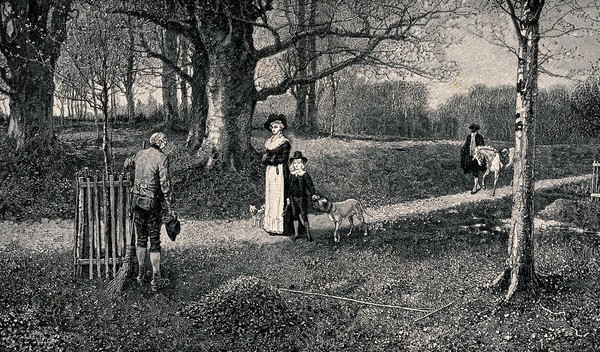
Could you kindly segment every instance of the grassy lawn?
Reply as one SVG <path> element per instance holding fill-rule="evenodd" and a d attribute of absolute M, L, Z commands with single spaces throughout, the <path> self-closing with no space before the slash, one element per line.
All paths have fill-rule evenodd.
<path fill-rule="evenodd" d="M 373 142 L 325 138 L 311 139 L 291 135 L 292 149 L 302 151 L 309 159 L 308 167 L 318 192 L 335 201 L 352 197 L 360 199 L 367 207 L 388 204 L 468 191 L 472 185 L 468 175 L 464 175 L 459 165 L 459 150 L 462 142 L 435 141 L 415 143 L 407 142 Z M 4 134 L 0 132 L 0 150 L 6 157 L 0 160 L 0 180 L 4 186 L 0 190 L 0 220 L 22 221 L 43 218 L 73 218 L 73 174 L 82 168 L 102 169 L 103 157 L 96 145 L 96 133 L 93 125 L 85 125 L 65 129 L 59 132 L 59 139 L 68 145 L 68 157 L 57 160 L 51 155 L 33 155 L 25 161 L 15 162 Z M 261 203 L 264 198 L 264 168 L 259 164 L 235 174 L 205 169 L 200 165 L 194 164 L 194 157 L 184 148 L 186 133 L 168 133 L 173 143 L 168 146 L 166 152 L 171 155 L 174 183 L 177 200 L 177 209 L 185 218 L 202 219 L 246 218 L 249 203 Z M 590 173 L 592 161 L 596 158 L 596 146 L 559 145 L 555 146 L 539 146 L 536 158 L 536 178 L 541 179 L 562 177 Z M 139 150 L 153 130 L 123 128 L 112 132 L 115 171 L 120 171 L 125 158 Z M 255 131 L 252 141 L 257 150 L 262 150 L 267 131 Z M 498 187 L 508 185 L 511 172 L 501 174 Z M 488 186 L 493 184 L 493 176 L 487 179 Z M 506 145 L 490 143 L 498 147 Z"/>
<path fill-rule="evenodd" d="M 540 219 L 562 221 L 562 227 L 536 230 L 536 264 L 544 283 L 536 296 L 517 295 L 509 304 L 499 306 L 503 294 L 485 287 L 502 269 L 506 253 L 507 232 L 503 221 L 510 217 L 511 200 L 505 199 L 373 225 L 370 236 L 343 238 L 341 244 L 333 245 L 329 229 L 314 233 L 316 243 L 283 241 L 274 245 L 224 242 L 210 246 L 199 243 L 191 247 L 175 247 L 166 251 L 164 267 L 172 284 L 158 295 L 132 284 L 118 298 L 105 295 L 107 280 L 72 277 L 72 252 L 34 252 L 12 245 L 0 254 L 0 350 L 28 351 L 484 351 L 591 351 L 600 349 L 599 263 L 596 237 L 576 230 L 580 228 L 598 231 L 598 205 L 587 200 L 585 183 L 536 192 L 536 210 Z M 294 149 L 300 149 L 308 156 L 310 171 L 320 191 L 334 200 L 349 197 L 361 198 L 370 206 L 467 191 L 470 184 L 458 166 L 459 143 L 423 143 L 412 147 L 331 139 L 305 139 L 293 136 Z M 247 203 L 262 197 L 262 169 L 251 170 L 234 177 L 182 166 L 189 157 L 176 145 L 172 149 L 179 206 L 187 217 L 201 219 L 246 217 Z M 48 167 L 24 171 L 12 166 L 0 176 L 12 189 L 13 199 L 3 201 L 2 219 L 17 219 L 21 208 L 31 218 L 62 216 L 69 218 L 70 190 L 69 178 Z M 596 148 L 585 146 L 539 147 L 537 159 L 537 177 L 541 179 L 589 173 Z M 85 149 L 91 133 L 77 130 L 60 136 L 74 146 L 75 169 L 84 165 L 99 165 L 92 149 Z M 22 180 L 46 185 L 45 174 L 65 178 L 43 200 L 32 199 L 27 207 L 18 202 L 21 197 L 31 197 Z M 116 164 L 133 151 L 149 133 L 133 130 L 115 136 Z M 314 292 L 382 304 L 414 308 L 443 309 L 425 318 L 425 313 L 393 308 L 384 308 L 330 298 L 288 292 L 280 289 Z M 38 202 L 62 203 L 61 212 L 44 212 Z M 254 140 L 258 147 L 264 138 L 261 133 Z M 180 143 L 186 135 L 174 135 Z"/>
<path fill-rule="evenodd" d="M 536 238 L 536 256 L 538 272 L 546 277 L 539 295 L 527 298 L 519 295 L 508 305 L 498 306 L 502 295 L 485 287 L 503 267 L 507 234 L 501 222 L 509 216 L 511 201 L 505 200 L 377 225 L 371 236 L 345 238 L 341 245 L 319 240 L 317 244 L 287 241 L 272 245 L 235 245 L 226 241 L 219 245 L 169 249 L 165 255 L 171 285 L 160 295 L 151 294 L 146 288 L 129 285 L 121 296 L 113 298 L 104 295 L 107 280 L 74 278 L 70 275 L 71 253 L 37 254 L 13 247 L 1 253 L 0 321 L 4 329 L 0 345 L 18 350 L 31 346 L 33 350 L 214 351 L 507 351 L 524 350 L 538 351 L 597 350 L 600 346 L 600 306 L 597 301 L 599 267 L 596 254 L 581 250 L 588 241 L 590 236 L 564 230 L 542 231 Z M 286 292 L 277 288 L 314 292 L 388 305 L 434 309 L 451 305 L 421 320 L 425 313 L 372 306 L 329 298 Z M 578 196 L 576 186 L 541 193 L 537 196 L 539 205 L 551 204 L 555 197 Z M 598 208 L 585 202 L 573 202 L 572 207 L 587 207 Z M 315 233 L 316 239 L 328 237 L 330 233 Z"/>

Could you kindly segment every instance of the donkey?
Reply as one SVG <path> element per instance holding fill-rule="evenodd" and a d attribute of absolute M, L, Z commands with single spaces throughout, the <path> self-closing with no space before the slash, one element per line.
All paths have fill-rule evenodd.
<path fill-rule="evenodd" d="M 485 161 L 487 168 L 482 177 L 482 185 L 484 189 L 486 188 L 485 183 L 485 178 L 490 172 L 494 172 L 494 185 L 492 195 L 495 196 L 496 186 L 500 171 L 513 165 L 515 151 L 514 147 L 509 148 L 505 148 L 499 151 L 492 147 L 488 146 L 476 146 L 474 157 L 481 166 Z"/>

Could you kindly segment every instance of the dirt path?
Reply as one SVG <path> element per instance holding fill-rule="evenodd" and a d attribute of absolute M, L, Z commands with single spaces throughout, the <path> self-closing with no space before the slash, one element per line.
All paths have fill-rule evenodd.
<path fill-rule="evenodd" d="M 182 219 L 183 232 L 176 242 L 171 242 L 163 235 L 165 248 L 180 247 L 201 243 L 230 243 L 247 241 L 266 244 L 290 240 L 287 236 L 268 236 L 262 229 L 252 226 L 252 221 L 248 219 L 242 220 L 222 220 L 214 221 L 188 220 Z M 58 250 L 71 250 L 73 242 L 73 222 L 69 220 L 53 220 L 43 219 L 38 222 L 28 223 L 0 222 L 0 250 L 4 250 L 13 240 L 22 246 L 37 252 L 46 252 Z M 511 195 L 511 188 L 508 186 L 497 189 L 495 198 L 491 196 L 491 189 L 483 190 L 473 196 L 468 192 L 406 202 L 374 208 L 366 208 L 368 222 L 373 223 L 388 220 L 392 220 L 415 214 L 425 214 L 429 212 L 453 208 L 464 204 L 490 201 Z M 585 175 L 540 181 L 536 182 L 536 189 L 540 190 L 591 179 L 591 174 Z M 310 215 L 311 228 L 318 230 L 332 230 L 332 226 L 326 214 Z"/>

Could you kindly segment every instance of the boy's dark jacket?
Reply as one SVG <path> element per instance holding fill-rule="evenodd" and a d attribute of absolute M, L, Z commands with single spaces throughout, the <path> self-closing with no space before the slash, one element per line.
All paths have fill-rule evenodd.
<path fill-rule="evenodd" d="M 292 172 L 289 176 L 289 195 L 292 197 L 309 197 L 315 194 L 315 190 L 312 179 L 309 174 L 305 171 L 302 175 Z"/>

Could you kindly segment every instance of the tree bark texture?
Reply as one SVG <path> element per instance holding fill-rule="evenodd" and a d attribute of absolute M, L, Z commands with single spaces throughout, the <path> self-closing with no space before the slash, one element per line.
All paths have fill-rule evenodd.
<path fill-rule="evenodd" d="M 207 120 L 207 135 L 198 154 L 205 161 L 208 168 L 217 166 L 234 169 L 243 168 L 256 154 L 250 142 L 252 128 L 251 121 L 255 105 L 255 99 L 256 89 L 254 85 L 254 74 L 256 66 L 252 36 L 253 29 L 251 25 L 237 21 L 230 21 L 227 27 L 215 26 L 207 31 L 203 31 L 203 40 L 206 45 L 210 65 L 207 88 L 208 111 Z"/>
<path fill-rule="evenodd" d="M 509 284 L 506 300 L 510 299 L 516 291 L 521 290 L 535 291 L 539 284 L 534 265 L 534 243 L 533 239 L 534 231 L 533 221 L 534 211 L 534 171 L 535 149 L 535 106 L 538 89 L 537 81 L 538 71 L 539 15 L 541 8 L 529 6 L 525 6 L 520 18 L 521 28 L 516 28 L 519 35 L 517 94 L 515 122 L 515 155 L 513 181 L 513 204 L 511 217 L 512 227 L 508 243 L 508 256 L 505 269 L 496 279 L 495 284 L 502 286 Z M 541 4 L 535 1 L 538 6 L 543 6 L 543 1 Z"/>
<path fill-rule="evenodd" d="M 19 65 L 15 63 L 11 70 L 12 74 L 13 85 L 11 89 L 10 102 L 11 115 L 8 132 L 9 136 L 15 138 L 18 150 L 30 146 L 43 149 L 53 149 L 55 142 L 53 131 L 53 96 L 54 86 L 53 73 L 41 63 L 24 61 Z"/>
<path fill-rule="evenodd" d="M 125 91 L 127 106 L 128 122 L 132 124 L 135 120 L 135 100 L 134 95 L 135 73 L 135 37 L 134 35 L 135 31 L 133 25 L 133 21 L 130 16 L 128 19 L 128 33 L 129 39 L 127 51 L 127 58 L 125 84 Z"/>
<path fill-rule="evenodd" d="M 172 125 L 178 118 L 177 89 L 177 78 L 176 73 L 170 65 L 163 62 L 162 75 L 162 96 L 165 119 L 164 121 L 166 125 Z M 163 55 L 172 62 L 177 62 L 177 34 L 172 31 L 164 29 L 163 48 Z"/>
<path fill-rule="evenodd" d="M 69 0 L 53 3 L 48 2 L 38 3 L 34 1 L 22 1 L 14 0 L 8 2 L 7 8 L 20 15 L 10 19 L 11 33 L 5 32 L 0 33 L 0 50 L 4 56 L 10 74 L 5 80 L 9 89 L 11 117 L 8 134 L 16 140 L 17 149 L 21 149 L 31 146 L 39 150 L 50 150 L 54 148 L 56 140 L 53 133 L 53 96 L 55 87 L 53 74 L 60 51 L 61 46 L 66 36 L 66 23 L 71 4 Z"/>
<path fill-rule="evenodd" d="M 190 127 L 186 142 L 187 146 L 194 149 L 199 147 L 203 143 L 206 132 L 206 125 L 208 110 L 208 103 L 206 90 L 208 81 L 208 73 L 209 67 L 208 54 L 202 42 L 199 40 L 193 43 L 192 62 L 191 60 L 193 75 L 190 83 L 191 89 L 191 98 Z"/>

